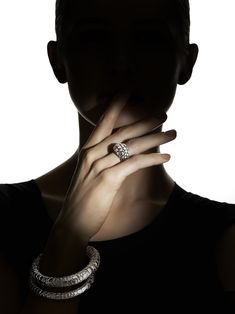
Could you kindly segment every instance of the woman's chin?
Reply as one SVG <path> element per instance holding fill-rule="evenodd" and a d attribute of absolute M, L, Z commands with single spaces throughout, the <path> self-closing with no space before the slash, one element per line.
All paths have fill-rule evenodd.
<path fill-rule="evenodd" d="M 129 125 L 141 120 L 147 117 L 148 115 L 144 109 L 140 107 L 135 106 L 126 106 L 128 107 L 124 107 L 124 108 L 120 114 L 114 126 L 114 129 L 117 129 L 127 125 Z M 150 117 L 150 114 L 149 115 Z"/>
<path fill-rule="evenodd" d="M 145 118 L 152 115 L 150 108 L 144 103 L 138 103 L 131 101 L 129 103 L 125 105 L 118 117 L 113 129 L 117 129 L 127 125 L 129 125 Z M 97 124 L 103 114 L 104 114 L 108 107 L 108 104 L 102 103 L 98 105 L 97 105 L 91 109 L 87 110 L 84 112 L 84 116 L 89 116 L 90 121 L 93 121 L 95 126 Z"/>

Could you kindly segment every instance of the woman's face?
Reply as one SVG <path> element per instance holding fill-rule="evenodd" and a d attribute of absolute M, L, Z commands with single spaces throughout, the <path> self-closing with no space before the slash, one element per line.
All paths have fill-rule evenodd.
<path fill-rule="evenodd" d="M 132 90 L 132 97 L 127 105 L 122 111 L 116 124 L 115 129 L 148 116 L 157 116 L 159 112 L 168 110 L 174 98 L 179 76 L 181 61 L 179 49 L 179 26 L 167 16 L 171 7 L 167 0 L 125 0 L 119 1 L 99 0 L 79 1 L 73 4 L 72 14 L 65 39 L 65 49 L 63 55 L 63 59 L 70 95 L 78 111 L 86 120 L 95 125 L 110 103 L 110 97 L 114 96 L 115 91 L 123 88 Z M 143 101 L 137 101 L 135 97 L 141 97 Z"/>

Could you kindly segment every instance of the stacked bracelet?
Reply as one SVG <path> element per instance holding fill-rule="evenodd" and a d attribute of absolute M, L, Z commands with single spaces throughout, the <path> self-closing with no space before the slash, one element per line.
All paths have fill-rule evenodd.
<path fill-rule="evenodd" d="M 53 299 L 67 299 L 75 297 L 80 294 L 89 289 L 94 281 L 94 273 L 98 268 L 100 264 L 100 257 L 99 253 L 95 248 L 91 246 L 87 246 L 86 252 L 88 257 L 90 261 L 88 265 L 82 270 L 72 275 L 60 277 L 53 277 L 45 276 L 39 272 L 39 264 L 42 254 L 39 255 L 34 261 L 31 268 L 30 274 L 30 278 L 29 282 L 30 284 L 30 288 L 38 295 L 46 298 Z M 76 289 L 68 292 L 63 293 L 59 292 L 51 292 L 43 290 L 36 285 L 36 283 L 40 284 L 47 287 L 59 287 L 57 288 L 72 286 L 82 282 L 87 279 L 87 281 L 83 285 Z"/>
<path fill-rule="evenodd" d="M 39 255 L 34 261 L 32 265 L 31 274 L 32 278 L 40 284 L 44 286 L 51 287 L 66 287 L 70 286 L 75 285 L 87 279 L 90 275 L 96 271 L 99 266 L 100 262 L 100 257 L 99 253 L 95 248 L 91 246 L 87 246 L 87 255 L 90 261 L 88 265 L 85 268 L 78 272 L 72 275 L 60 277 L 51 277 L 43 275 L 40 273 L 38 268 L 39 264 L 42 254 Z"/>
<path fill-rule="evenodd" d="M 92 284 L 94 281 L 94 275 L 91 275 L 88 279 L 85 284 L 84 284 L 80 287 L 74 290 L 67 292 L 61 293 L 63 292 L 50 292 L 43 290 L 36 286 L 34 282 L 31 279 L 30 282 L 30 287 L 34 293 L 35 293 L 40 296 L 48 299 L 61 300 L 73 298 L 81 294 L 90 288 Z"/>

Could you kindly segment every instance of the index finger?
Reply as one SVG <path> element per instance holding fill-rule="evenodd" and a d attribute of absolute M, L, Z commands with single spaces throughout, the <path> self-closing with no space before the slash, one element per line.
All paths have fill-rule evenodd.
<path fill-rule="evenodd" d="M 116 95 L 114 97 L 111 101 L 110 105 L 100 119 L 93 131 L 89 137 L 85 146 L 90 147 L 95 145 L 99 143 L 107 137 L 111 135 L 115 124 L 119 116 L 119 115 L 126 104 L 132 92 L 131 90 L 121 91 Z"/>

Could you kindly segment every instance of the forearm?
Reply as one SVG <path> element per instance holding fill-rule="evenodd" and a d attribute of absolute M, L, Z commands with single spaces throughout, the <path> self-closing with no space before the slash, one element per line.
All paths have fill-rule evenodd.
<path fill-rule="evenodd" d="M 53 228 L 45 249 L 39 266 L 39 270 L 42 274 L 53 277 L 59 277 L 73 274 L 84 268 L 89 262 L 86 253 L 86 249 L 88 242 L 79 239 L 79 236 L 69 230 L 61 228 Z M 79 299 L 83 296 L 78 296 L 74 298 L 65 300 L 51 300 L 43 297 L 37 296 L 34 292 L 30 291 L 25 304 L 20 313 L 21 314 L 49 314 L 53 313 L 62 314 L 77 314 L 79 307 Z M 57 287 L 56 290 L 51 290 L 47 289 L 45 290 L 61 292 Z M 69 289 L 70 290 L 77 288 L 75 286 Z M 66 291 L 63 287 L 61 291 Z"/>

